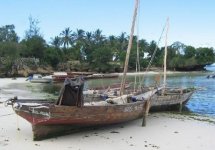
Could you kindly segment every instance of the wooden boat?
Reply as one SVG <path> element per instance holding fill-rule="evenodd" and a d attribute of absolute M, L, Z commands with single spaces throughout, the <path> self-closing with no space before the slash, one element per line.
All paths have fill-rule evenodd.
<path fill-rule="evenodd" d="M 61 95 L 57 101 L 41 100 L 18 99 L 16 98 L 8 101 L 12 106 L 17 115 L 22 117 L 32 124 L 32 128 L 34 136 L 34 140 L 38 140 L 47 137 L 60 134 L 84 127 L 114 124 L 128 121 L 136 119 L 142 116 L 146 110 L 146 100 L 153 95 L 157 91 L 150 91 L 142 94 L 141 97 L 145 97 L 143 98 L 132 101 L 131 97 L 136 95 L 126 94 L 116 98 L 109 98 L 108 100 L 101 102 L 97 105 L 95 103 L 91 105 L 85 105 L 82 98 L 83 96 L 83 82 L 79 79 L 75 81 L 71 81 L 70 79 L 67 79 L 64 86 L 61 91 Z M 140 97 L 140 94 L 135 97 Z"/>
<path fill-rule="evenodd" d="M 86 76 L 94 74 L 94 72 L 67 72 L 68 75 L 72 74 L 73 75 L 82 76 L 80 75 L 85 76 Z"/>
<path fill-rule="evenodd" d="M 87 80 L 90 79 L 96 79 L 111 78 L 116 78 L 120 76 L 117 74 L 97 74 L 87 73 L 83 72 L 81 75 L 81 72 L 68 72 L 70 73 L 64 72 L 54 72 L 52 76 L 54 82 L 65 82 L 63 81 L 67 78 L 74 78 L 80 76 L 81 76 L 85 79 Z"/>
<path fill-rule="evenodd" d="M 150 102 L 151 102 L 151 105 L 150 110 L 153 111 L 171 110 L 177 108 L 179 108 L 180 112 L 182 110 L 182 106 L 186 104 L 194 92 L 196 90 L 193 88 L 167 88 L 166 85 L 166 68 L 167 50 L 167 37 L 169 26 L 169 18 L 168 18 L 166 23 L 167 27 L 166 35 L 164 55 L 164 79 L 162 88 L 153 96 Z"/>
<path fill-rule="evenodd" d="M 54 72 L 52 76 L 53 80 L 53 82 L 64 82 L 66 78 L 74 78 L 78 75 L 70 74 L 72 73 L 68 74 L 67 72 Z"/>
<path fill-rule="evenodd" d="M 160 111 L 173 110 L 177 110 L 181 111 L 183 105 L 185 105 L 189 100 L 192 95 L 195 91 L 195 89 L 191 88 L 180 89 L 172 88 L 166 88 L 165 92 L 163 95 L 161 90 L 157 92 L 157 93 L 153 95 L 150 101 L 151 103 L 150 111 Z"/>
<path fill-rule="evenodd" d="M 117 74 L 94 74 L 90 75 L 84 76 L 85 79 L 97 79 L 110 78 L 117 78 L 120 76 Z"/>
<path fill-rule="evenodd" d="M 29 81 L 33 83 L 48 83 L 52 82 L 52 78 L 48 76 L 44 77 L 40 74 L 33 74 L 33 76 L 28 78 Z"/>

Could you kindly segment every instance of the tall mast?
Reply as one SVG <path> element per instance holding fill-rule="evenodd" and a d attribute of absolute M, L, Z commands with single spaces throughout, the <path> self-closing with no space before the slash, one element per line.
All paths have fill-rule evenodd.
<path fill-rule="evenodd" d="M 164 62 L 164 77 L 163 84 L 164 82 L 164 87 L 163 94 L 166 87 L 166 67 L 167 53 L 167 42 L 169 27 L 169 18 L 167 18 L 167 27 L 165 41 L 165 49 Z"/>
<path fill-rule="evenodd" d="M 137 34 L 136 37 L 137 49 L 135 50 L 137 50 L 136 54 L 137 52 L 136 65 L 136 71 L 134 85 L 134 91 L 135 93 L 137 86 L 136 88 L 137 84 L 137 81 L 140 85 L 140 75 L 139 77 L 137 73 L 141 72 L 140 71 L 140 64 L 139 49 L 139 24 L 140 10 L 140 0 L 139 2 L 139 8 L 137 12 L 137 17 L 136 21 L 137 19 L 136 23 L 137 25 L 136 26 L 136 30 Z M 138 82 L 137 79 L 137 75 L 138 77 Z"/>
<path fill-rule="evenodd" d="M 129 42 L 127 50 L 125 62 L 124 66 L 124 70 L 122 79 L 120 91 L 120 95 L 123 95 L 124 91 L 125 84 L 127 71 L 128 69 L 128 65 L 130 53 L 131 48 L 132 44 L 133 37 L 135 24 L 137 13 L 139 2 L 139 0 L 136 0 L 135 7 L 134 11 L 132 24 L 131 31 L 130 35 Z"/>

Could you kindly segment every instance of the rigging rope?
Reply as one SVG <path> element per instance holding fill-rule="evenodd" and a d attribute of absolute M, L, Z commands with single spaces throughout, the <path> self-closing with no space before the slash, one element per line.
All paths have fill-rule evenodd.
<path fill-rule="evenodd" d="M 164 26 L 160 36 L 156 45 L 156 47 L 154 51 L 150 61 L 144 73 L 145 75 L 146 71 L 147 73 L 149 69 L 150 68 L 153 61 L 156 53 L 158 49 L 158 46 L 161 40 L 166 27 L 167 27 L 167 21 Z M 141 84 L 144 80 L 144 75 L 143 76 L 141 82 L 139 82 L 139 86 L 141 89 Z"/>

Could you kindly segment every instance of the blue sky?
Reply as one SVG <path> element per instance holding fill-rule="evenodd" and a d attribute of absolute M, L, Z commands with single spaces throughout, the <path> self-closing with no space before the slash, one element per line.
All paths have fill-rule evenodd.
<path fill-rule="evenodd" d="M 58 35 L 65 27 L 69 27 L 73 30 L 79 29 L 83 29 L 86 31 L 93 31 L 97 29 L 101 29 L 103 34 L 107 36 L 110 35 L 118 35 L 122 32 L 129 34 L 130 30 L 134 6 L 134 0 L 57 0 L 1 0 L 0 19 L 0 26 L 8 24 L 14 24 L 16 28 L 16 31 L 21 38 L 24 37 L 25 30 L 28 28 L 29 24 L 28 18 L 30 15 L 40 21 L 39 26 L 44 37 L 48 42 L 50 38 Z M 140 37 L 146 39 L 147 41 L 156 40 L 159 38 L 167 17 L 170 17 L 169 43 L 170 45 L 175 41 L 180 41 L 188 45 L 192 45 L 196 47 L 204 46 L 211 47 L 211 46 L 215 47 L 215 15 L 214 10 L 215 4 L 215 0 L 141 0 L 139 15 L 139 33 Z"/>

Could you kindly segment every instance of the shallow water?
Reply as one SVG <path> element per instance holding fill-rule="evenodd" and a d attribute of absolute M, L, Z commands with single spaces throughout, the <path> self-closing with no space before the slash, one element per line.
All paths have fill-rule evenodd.
<path fill-rule="evenodd" d="M 187 75 L 183 75 L 176 77 L 170 77 L 170 79 L 168 81 L 169 84 L 173 84 L 186 87 L 195 87 L 199 89 L 193 94 L 191 98 L 186 105 L 188 109 L 192 112 L 199 114 L 210 115 L 214 117 L 215 117 L 215 79 L 207 79 L 205 74 L 196 74 L 191 76 Z"/>
<path fill-rule="evenodd" d="M 194 93 L 189 101 L 186 105 L 189 111 L 198 114 L 203 115 L 207 115 L 215 117 L 215 79 L 207 79 L 206 76 L 211 72 L 191 72 L 187 73 L 183 73 L 169 74 L 167 77 L 167 82 L 168 86 L 179 87 L 195 87 L 199 89 Z M 38 84 L 26 82 L 20 83 L 11 83 L 4 86 L 0 86 L 0 101 L 3 101 L 9 98 L 16 96 L 20 98 L 56 98 L 59 93 L 60 88 L 62 84 Z M 85 83 L 85 88 L 96 87 L 100 87 L 117 83 L 120 83 L 120 79 L 98 79 L 96 80 L 90 80 Z M 155 85 L 155 79 L 157 75 L 148 75 L 144 77 L 144 85 L 148 86 L 149 85 Z M 126 81 L 133 82 L 134 80 L 134 76 L 128 76 Z M 208 70 L 215 71 L 215 67 L 209 67 Z M 138 81 L 138 76 L 137 79 Z"/>
<path fill-rule="evenodd" d="M 26 99 L 30 98 L 35 99 L 52 98 L 53 96 L 53 94 L 50 94 L 46 92 L 43 92 L 44 86 L 44 84 L 37 83 L 35 84 L 28 82 L 30 81 L 25 81 L 25 79 L 23 78 L 19 78 L 18 80 L 14 80 L 9 78 L 3 79 L 5 78 L 0 78 L 0 102 L 3 102 L 11 98 L 13 98 L 16 96 L 21 99 Z"/>
<path fill-rule="evenodd" d="M 188 87 L 194 87 L 198 89 L 192 96 L 186 106 L 190 112 L 202 115 L 209 115 L 215 117 L 215 79 L 207 79 L 206 76 L 211 73 L 201 72 L 193 72 L 191 73 L 180 73 L 167 75 L 167 85 L 171 87 L 181 87 L 179 88 Z M 112 83 L 120 82 L 120 80 L 118 79 L 112 79 L 111 81 L 106 79 L 102 79 L 104 80 L 99 80 L 95 81 L 91 80 L 92 81 L 88 82 L 88 86 L 100 85 L 104 85 Z M 145 77 L 144 84 L 147 85 L 153 85 L 154 81 L 154 79 L 156 75 L 149 75 Z M 134 76 L 129 76 L 128 79 L 130 81 L 134 81 Z"/>

